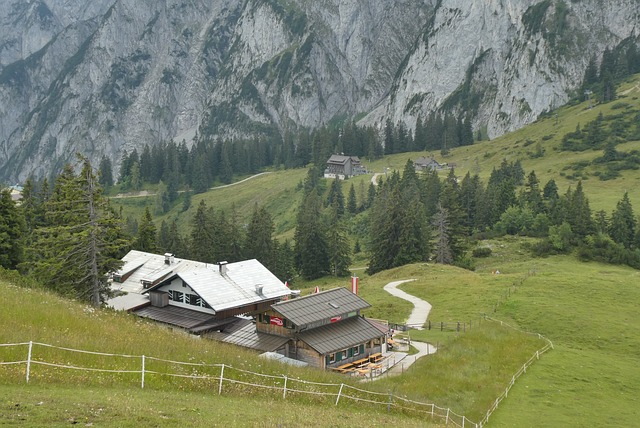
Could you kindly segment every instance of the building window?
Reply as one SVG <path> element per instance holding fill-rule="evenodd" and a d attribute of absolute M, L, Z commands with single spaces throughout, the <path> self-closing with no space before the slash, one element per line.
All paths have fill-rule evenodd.
<path fill-rule="evenodd" d="M 336 361 L 336 354 L 334 353 L 329 355 L 329 363 L 335 363 Z"/>
<path fill-rule="evenodd" d="M 188 294 L 188 302 L 190 305 L 197 306 L 202 306 L 202 300 L 199 296 L 192 294 Z"/>
<path fill-rule="evenodd" d="M 360 348 L 361 347 L 357 346 L 353 348 L 352 347 L 353 355 L 354 356 L 356 356 L 360 354 L 361 352 L 360 353 Z"/>
<path fill-rule="evenodd" d="M 184 293 L 179 291 L 174 290 L 173 293 L 173 300 L 177 302 L 184 302 Z"/>

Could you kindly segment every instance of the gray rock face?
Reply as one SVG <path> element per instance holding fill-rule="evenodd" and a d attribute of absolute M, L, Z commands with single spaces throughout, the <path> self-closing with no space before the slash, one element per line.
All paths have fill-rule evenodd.
<path fill-rule="evenodd" d="M 381 125 L 387 118 L 413 127 L 417 118 L 435 110 L 461 111 L 472 107 L 474 128 L 485 127 L 492 137 L 531 123 L 541 112 L 564 104 L 579 85 L 590 57 L 640 32 L 640 9 L 636 0 L 599 1 L 525 0 L 217 0 L 4 0 L 0 13 L 0 180 L 22 181 L 30 174 L 45 176 L 57 171 L 80 151 L 97 164 L 105 154 L 117 165 L 124 151 L 170 139 L 190 141 L 197 131 L 202 135 L 231 137 L 283 132 L 296 126 L 315 127 L 340 118 L 361 117 L 362 124 Z"/>

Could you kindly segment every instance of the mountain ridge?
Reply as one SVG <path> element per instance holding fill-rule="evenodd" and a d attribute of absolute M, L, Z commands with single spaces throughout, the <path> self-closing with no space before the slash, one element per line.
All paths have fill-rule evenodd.
<path fill-rule="evenodd" d="M 79 151 L 96 163 L 105 155 L 117 165 L 124 151 L 170 139 L 228 138 L 264 135 L 276 138 L 297 127 L 313 128 L 357 116 L 361 124 L 381 127 L 386 119 L 415 127 L 416 119 L 436 110 L 471 115 L 474 130 L 484 129 L 491 138 L 530 123 L 541 113 L 565 104 L 579 87 L 590 59 L 630 37 L 637 44 L 640 13 L 632 0 L 616 0 L 603 9 L 597 0 L 575 2 L 522 0 L 475 2 L 456 0 L 423 0 L 419 2 L 355 1 L 224 0 L 213 5 L 203 1 L 167 1 L 100 0 L 92 3 L 12 0 L 0 20 L 0 180 L 24 180 L 28 175 L 46 176 L 59 169 Z"/>

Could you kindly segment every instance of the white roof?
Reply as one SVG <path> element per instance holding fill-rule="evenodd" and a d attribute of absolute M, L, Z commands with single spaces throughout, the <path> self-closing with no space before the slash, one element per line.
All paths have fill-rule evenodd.
<path fill-rule="evenodd" d="M 116 275 L 127 277 L 123 282 L 112 282 L 111 291 L 128 293 L 128 296 L 115 297 L 107 302 L 108 305 L 117 309 L 128 310 L 150 300 L 146 293 L 152 289 L 159 288 L 169 280 L 178 276 L 186 283 L 217 312 L 223 310 L 242 306 L 267 300 L 279 299 L 290 294 L 290 289 L 256 259 L 226 264 L 224 275 L 219 274 L 219 265 L 176 258 L 170 258 L 171 264 L 165 264 L 165 255 L 161 255 L 132 250 L 122 259 L 125 263 Z M 152 287 L 147 289 L 143 287 L 142 281 L 154 283 Z"/>
<path fill-rule="evenodd" d="M 217 312 L 228 309 L 269 300 L 279 299 L 290 294 L 290 289 L 256 259 L 226 264 L 225 274 L 220 274 L 218 265 L 209 265 L 204 267 L 180 271 L 160 282 L 156 288 L 161 288 L 166 283 L 177 276 L 181 278 L 188 285 Z"/>
<path fill-rule="evenodd" d="M 184 259 L 174 258 L 171 264 L 166 264 L 164 255 L 153 254 L 135 250 L 131 250 L 123 259 L 125 265 L 115 274 L 123 276 L 130 275 L 126 280 L 120 283 L 113 282 L 111 288 L 115 291 L 122 291 L 130 293 L 137 293 L 141 294 L 144 290 L 142 282 L 143 280 L 152 282 L 177 272 L 208 266 L 206 263 L 198 262 Z"/>

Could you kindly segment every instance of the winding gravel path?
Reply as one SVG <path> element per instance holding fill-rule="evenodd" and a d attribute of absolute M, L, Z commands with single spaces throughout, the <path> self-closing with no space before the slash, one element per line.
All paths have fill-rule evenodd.
<path fill-rule="evenodd" d="M 432 307 L 428 302 L 396 288 L 401 284 L 408 282 L 414 281 L 414 279 L 404 280 L 391 282 L 384 286 L 384 290 L 395 296 L 413 303 L 414 307 L 406 323 L 409 326 L 418 330 L 422 330 Z"/>

